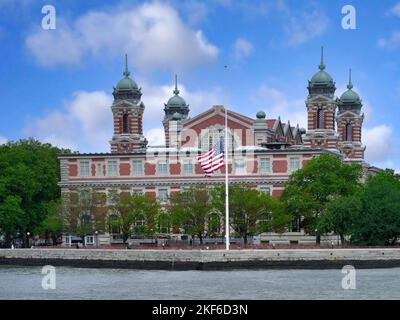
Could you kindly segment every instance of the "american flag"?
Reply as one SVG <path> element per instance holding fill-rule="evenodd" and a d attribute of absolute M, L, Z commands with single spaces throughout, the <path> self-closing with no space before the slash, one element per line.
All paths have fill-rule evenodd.
<path fill-rule="evenodd" d="M 224 143 L 222 137 L 209 151 L 195 158 L 199 161 L 199 162 L 202 168 L 202 169 L 207 177 L 211 176 L 218 170 L 225 165 L 224 158 Z"/>

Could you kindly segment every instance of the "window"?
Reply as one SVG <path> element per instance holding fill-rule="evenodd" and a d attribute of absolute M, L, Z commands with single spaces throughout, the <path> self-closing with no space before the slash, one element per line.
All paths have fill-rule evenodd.
<path fill-rule="evenodd" d="M 293 172 L 298 170 L 299 168 L 300 170 L 300 158 L 296 157 L 292 157 L 294 158 L 290 158 L 289 169 L 290 172 Z"/>
<path fill-rule="evenodd" d="M 202 130 L 200 139 L 199 140 L 199 147 L 203 150 L 208 150 L 210 149 L 222 138 L 225 144 L 225 131 L 223 127 L 219 128 L 213 127 L 212 128 L 204 129 Z M 238 143 L 237 139 L 235 139 L 235 138 L 231 132 L 228 132 L 228 148 L 232 150 L 235 148 Z"/>
<path fill-rule="evenodd" d="M 168 189 L 159 189 L 158 192 L 158 197 L 160 202 L 162 203 L 166 203 L 168 200 Z"/>
<path fill-rule="evenodd" d="M 94 243 L 94 236 L 85 236 L 85 245 L 93 245 Z"/>
<path fill-rule="evenodd" d="M 118 190 L 112 189 L 114 190 L 108 190 L 107 197 L 107 205 L 112 206 L 116 204 L 119 193 Z"/>
<path fill-rule="evenodd" d="M 135 226 L 141 228 L 139 227 L 144 227 L 146 223 L 146 221 L 143 215 L 141 215 L 135 218 Z"/>
<path fill-rule="evenodd" d="M 79 170 L 80 176 L 85 177 L 91 176 L 90 175 L 90 161 L 86 160 L 84 161 L 80 161 L 79 164 Z"/>
<path fill-rule="evenodd" d="M 142 160 L 133 160 L 132 163 L 132 173 L 134 176 L 143 175 L 144 171 L 143 168 L 143 164 Z"/>
<path fill-rule="evenodd" d="M 160 214 L 158 222 L 158 232 L 162 234 L 169 234 L 170 232 L 170 223 L 168 215 L 164 214 Z"/>
<path fill-rule="evenodd" d="M 168 163 L 165 159 L 165 161 L 159 161 L 157 164 L 157 173 L 160 175 L 167 175 L 168 173 Z"/>
<path fill-rule="evenodd" d="M 246 164 L 245 160 L 241 159 L 240 160 L 236 160 L 234 161 L 235 167 L 235 174 L 238 175 L 242 175 L 246 174 Z"/>
<path fill-rule="evenodd" d="M 352 141 L 352 124 L 350 123 L 348 123 L 345 128 L 345 141 Z"/>
<path fill-rule="evenodd" d="M 142 234 L 145 232 L 146 228 L 146 220 L 144 216 L 142 215 L 138 215 L 134 220 L 134 233 L 138 234 L 136 235 Z"/>
<path fill-rule="evenodd" d="M 96 166 L 96 176 L 103 176 L 103 163 L 97 163 Z"/>
<path fill-rule="evenodd" d="M 325 125 L 324 122 L 325 122 L 324 119 L 324 111 L 321 109 L 319 109 L 317 113 L 317 129 L 323 129 Z"/>
<path fill-rule="evenodd" d="M 259 189 L 259 191 L 267 194 L 271 194 L 271 188 L 268 186 L 260 186 Z"/>
<path fill-rule="evenodd" d="M 266 174 L 271 173 L 271 162 L 270 158 L 260 158 L 260 174 Z"/>
<path fill-rule="evenodd" d="M 141 189 L 133 189 L 132 191 L 132 195 L 143 195 L 143 190 Z"/>
<path fill-rule="evenodd" d="M 194 165 L 193 167 L 193 162 L 191 160 L 187 160 L 183 162 L 183 174 L 186 175 L 192 175 L 193 173 Z"/>
<path fill-rule="evenodd" d="M 123 117 L 123 133 L 129 133 L 129 116 L 128 114 L 124 114 Z"/>
<path fill-rule="evenodd" d="M 292 221 L 291 225 L 290 226 L 290 231 L 293 232 L 300 232 L 301 230 L 301 218 L 299 217 L 295 217 Z"/>
<path fill-rule="evenodd" d="M 107 175 L 110 176 L 114 177 L 118 176 L 118 161 L 116 160 L 111 160 L 107 162 Z"/>
<path fill-rule="evenodd" d="M 118 215 L 114 214 L 110 214 L 107 220 L 108 220 L 108 229 L 109 233 L 113 236 L 113 239 L 117 239 L 118 237 L 121 233 L 120 223 Z"/>
<path fill-rule="evenodd" d="M 220 217 L 216 214 L 212 214 L 209 216 L 208 223 L 208 230 L 209 234 L 215 236 L 220 234 L 221 230 L 221 222 Z"/>

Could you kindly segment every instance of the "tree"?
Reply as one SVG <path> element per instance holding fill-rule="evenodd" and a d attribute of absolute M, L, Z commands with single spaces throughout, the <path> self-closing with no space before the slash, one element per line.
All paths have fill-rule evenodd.
<path fill-rule="evenodd" d="M 138 194 L 128 195 L 120 194 L 122 195 L 115 195 L 114 204 L 111 208 L 113 212 L 109 217 L 108 222 L 111 227 L 120 228 L 124 244 L 132 235 L 143 236 L 149 236 L 155 234 L 157 227 L 157 219 L 160 212 L 160 206 L 157 200 L 147 195 Z"/>
<path fill-rule="evenodd" d="M 356 228 L 352 235 L 352 241 L 359 244 L 372 245 L 382 244 L 386 245 L 393 244 L 397 241 L 400 236 L 400 181 L 392 171 L 385 171 L 369 177 L 366 183 L 362 199 L 363 211 L 358 220 Z"/>
<path fill-rule="evenodd" d="M 292 215 L 293 219 L 302 217 L 302 226 L 307 232 L 312 234 L 315 232 L 318 245 L 320 242 L 320 236 L 323 231 L 318 229 L 319 220 L 321 216 L 325 211 L 329 202 L 341 196 L 355 193 L 360 187 L 360 180 L 362 173 L 362 167 L 358 164 L 345 164 L 337 157 L 329 155 L 322 155 L 312 159 L 301 169 L 292 174 L 286 184 L 285 189 L 281 197 L 285 210 Z"/>
<path fill-rule="evenodd" d="M 80 189 L 76 191 L 72 191 L 65 195 L 64 195 L 62 208 L 63 214 L 63 218 L 65 226 L 64 230 L 69 233 L 75 234 L 83 238 L 87 235 L 93 234 L 97 231 L 100 232 L 105 231 L 106 215 L 108 210 L 105 204 L 106 200 L 105 195 L 98 192 L 92 189 Z"/>
<path fill-rule="evenodd" d="M 282 219 L 286 222 L 280 214 L 278 202 L 269 195 L 261 192 L 256 189 L 247 187 L 240 185 L 233 185 L 229 187 L 230 228 L 233 228 L 237 235 L 243 238 L 245 245 L 248 241 L 248 237 L 259 233 L 273 230 L 277 230 L 281 228 Z M 225 187 L 219 187 L 215 189 L 214 202 L 215 207 L 221 212 L 225 212 Z"/>
<path fill-rule="evenodd" d="M 362 203 L 360 195 L 351 195 L 349 196 L 342 196 L 328 203 L 326 210 L 321 216 L 318 222 L 318 229 L 327 233 L 332 231 L 339 235 L 341 240 L 342 246 L 345 242 L 345 235 L 350 235 L 357 227 L 358 222 L 362 212 Z"/>
<path fill-rule="evenodd" d="M 8 248 L 11 244 L 11 240 L 17 233 L 23 223 L 24 216 L 24 212 L 21 208 L 21 199 L 17 196 L 11 196 L 11 195 L 4 198 L 3 202 L 0 202 L 0 232 L 5 234 L 5 244 Z"/>
<path fill-rule="evenodd" d="M 44 234 L 46 241 L 50 238 L 52 239 L 53 245 L 57 243 L 57 241 L 62 235 L 64 228 L 64 222 L 62 212 L 62 205 L 60 200 L 56 200 L 48 203 L 47 206 L 47 216 L 41 224 L 35 231 L 35 233 Z"/>
<path fill-rule="evenodd" d="M 212 213 L 212 195 L 209 189 L 205 188 L 191 188 L 191 189 L 180 192 L 173 195 L 170 200 L 171 204 L 169 210 L 173 226 L 177 229 L 179 228 L 183 229 L 184 233 L 191 235 L 192 237 L 196 236 L 199 238 L 201 245 L 203 242 L 203 238 L 207 233 L 207 224 Z M 212 217 L 215 217 L 215 213 Z"/>
<path fill-rule="evenodd" d="M 32 139 L 15 142 L 11 142 L 0 146 L 0 202 L 2 206 L 0 213 L 0 229 L 5 235 L 5 239 L 10 239 L 19 233 L 22 237 L 24 245 L 27 246 L 27 232 L 32 233 L 45 220 L 47 213 L 46 207 L 48 203 L 57 199 L 60 197 L 60 190 L 57 184 L 60 178 L 60 168 L 57 156 L 61 153 L 67 153 L 71 151 L 67 150 L 62 150 L 48 144 L 44 144 Z M 9 215 L 13 215 L 16 219 L 9 219 Z"/>

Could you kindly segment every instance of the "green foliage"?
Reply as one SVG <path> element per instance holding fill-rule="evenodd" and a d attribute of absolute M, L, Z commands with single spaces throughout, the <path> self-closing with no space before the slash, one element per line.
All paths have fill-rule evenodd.
<path fill-rule="evenodd" d="M 279 206 L 278 202 L 269 195 L 263 193 L 256 189 L 240 185 L 233 185 L 229 187 L 229 199 L 230 221 L 230 225 L 239 237 L 243 238 L 245 243 L 247 243 L 248 236 L 254 235 L 263 232 L 281 229 L 282 223 L 286 223 L 286 220 L 283 216 Z M 214 193 L 214 207 L 222 213 L 225 213 L 225 187 L 216 187 Z"/>
<path fill-rule="evenodd" d="M 373 244 L 394 244 L 400 235 L 400 181 L 392 172 L 387 171 L 379 173 L 375 176 L 371 176 L 367 181 L 363 195 L 362 201 L 363 207 L 363 211 L 357 222 L 357 227 L 352 236 L 353 243 L 372 245 Z"/>
<path fill-rule="evenodd" d="M 124 244 L 132 235 L 141 236 L 150 236 L 155 234 L 157 230 L 157 222 L 160 211 L 160 206 L 157 200 L 146 195 L 137 194 L 131 195 L 133 196 L 121 194 L 122 195 L 115 195 L 114 204 L 111 208 L 113 212 L 108 219 L 108 223 L 110 227 L 119 228 L 121 231 Z"/>
<path fill-rule="evenodd" d="M 321 215 L 326 209 L 329 202 L 341 196 L 354 194 L 360 187 L 360 180 L 362 173 L 362 167 L 358 164 L 344 164 L 339 158 L 328 155 L 322 155 L 312 159 L 301 169 L 292 174 L 289 178 L 281 198 L 285 212 L 291 214 L 293 219 L 301 217 L 302 221 L 302 227 L 308 232 L 312 234 L 316 230 L 317 238 L 321 234 L 321 230 L 318 230 L 319 219 Z"/>
<path fill-rule="evenodd" d="M 183 229 L 184 233 L 194 236 L 198 236 L 201 244 L 203 238 L 206 234 L 207 230 L 207 224 L 211 217 L 215 217 L 216 212 L 213 212 L 212 199 L 212 195 L 209 189 L 205 188 L 192 188 L 175 194 L 170 198 L 171 204 L 169 211 L 174 229 Z"/>
<path fill-rule="evenodd" d="M 105 195 L 98 192 L 92 189 L 78 189 L 80 190 L 70 192 L 63 195 L 62 208 L 62 214 L 65 232 L 78 235 L 81 237 L 95 233 L 95 231 L 101 232 L 105 232 L 107 209 Z"/>
<path fill-rule="evenodd" d="M 322 232 L 328 233 L 332 231 L 340 236 L 342 244 L 345 244 L 345 235 L 350 235 L 353 231 L 357 229 L 358 225 L 362 212 L 362 202 L 361 198 L 359 194 L 356 195 L 342 196 L 328 203 L 326 210 L 321 216 L 318 222 L 318 229 Z"/>
<path fill-rule="evenodd" d="M 50 236 L 53 241 L 53 244 L 56 243 L 57 239 L 61 237 L 64 229 L 64 222 L 62 214 L 62 209 L 61 200 L 56 200 L 58 201 L 53 201 L 48 203 L 46 207 L 47 216 L 43 221 L 40 226 L 35 229 L 34 232 L 36 234 L 44 234 L 47 240 Z"/>
<path fill-rule="evenodd" d="M 37 229 L 47 216 L 47 205 L 60 197 L 60 191 L 57 184 L 59 180 L 59 163 L 57 157 L 60 153 L 66 153 L 70 151 L 66 150 L 61 150 L 48 144 L 44 144 L 32 139 L 15 142 L 10 142 L 5 145 L 0 145 L 0 201 L 1 205 L 0 214 L 0 232 L 4 233 L 7 238 L 15 236 L 17 232 L 23 235 L 26 244 L 26 233 Z M 11 215 L 14 219 L 9 219 Z"/>
<path fill-rule="evenodd" d="M 21 199 L 17 196 L 7 195 L 9 196 L 4 197 L 2 202 L 0 202 L 0 224 L 2 233 L 4 233 L 7 239 L 7 244 L 8 246 L 12 236 L 18 234 L 16 233 L 20 230 L 20 226 L 23 225 L 24 212 L 21 208 Z"/>

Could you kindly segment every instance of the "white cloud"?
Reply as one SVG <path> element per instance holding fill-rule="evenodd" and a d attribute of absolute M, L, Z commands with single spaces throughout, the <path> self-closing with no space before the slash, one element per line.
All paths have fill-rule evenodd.
<path fill-rule="evenodd" d="M 300 127 L 306 128 L 307 124 L 307 114 L 304 99 L 289 99 L 282 91 L 265 84 L 259 86 L 256 92 L 251 98 L 252 102 L 266 113 L 267 118 L 276 118 L 280 115 L 282 122 L 286 122 L 289 120 L 292 126 L 299 124 Z"/>
<path fill-rule="evenodd" d="M 212 61 L 218 56 L 218 48 L 206 40 L 201 30 L 192 30 L 183 23 L 176 10 L 169 5 L 156 2 L 142 4 L 128 10 L 117 9 L 113 12 L 105 11 L 92 11 L 78 18 L 70 24 L 59 19 L 56 30 L 49 31 L 38 28 L 26 38 L 26 45 L 39 63 L 45 66 L 57 64 L 79 64 L 85 56 L 89 56 L 99 58 L 104 56 L 119 57 L 125 52 L 134 57 L 133 62 L 137 68 L 150 69 L 156 68 L 171 69 L 179 69 Z"/>
<path fill-rule="evenodd" d="M 8 142 L 8 139 L 4 137 L 1 137 L 0 135 L 0 145 L 5 144 Z"/>
<path fill-rule="evenodd" d="M 158 146 L 165 145 L 165 134 L 163 129 L 161 128 L 154 128 L 152 129 L 151 129 L 146 132 L 146 137 L 148 141 L 149 146 Z"/>
<path fill-rule="evenodd" d="M 42 117 L 30 119 L 28 119 L 24 132 L 26 136 L 31 136 L 41 141 L 46 142 L 62 147 L 85 152 L 103 152 L 109 149 L 108 142 L 112 135 L 112 114 L 110 108 L 112 101 L 112 97 L 101 91 L 87 92 L 82 91 L 75 93 L 71 101 L 66 102 L 61 109 L 53 111 Z"/>
<path fill-rule="evenodd" d="M 387 15 L 391 15 L 395 16 L 400 17 L 400 2 L 396 4 L 387 12 Z"/>
<path fill-rule="evenodd" d="M 180 4 L 187 17 L 186 20 L 190 26 L 196 26 L 206 18 L 210 8 L 210 6 L 205 3 L 201 1 L 195 0 L 190 0 L 180 3 Z"/>
<path fill-rule="evenodd" d="M 376 163 L 387 161 L 390 156 L 391 156 L 393 148 L 393 140 L 392 142 L 393 131 L 391 127 L 387 125 L 381 125 L 370 128 L 364 128 L 363 130 L 362 139 L 367 148 L 366 149 L 365 158 L 367 162 Z"/>
<path fill-rule="evenodd" d="M 399 46 L 400 44 L 400 31 L 393 31 L 390 36 L 389 38 L 380 38 L 378 41 L 378 46 L 381 48 L 395 48 Z"/>
<path fill-rule="evenodd" d="M 109 152 L 109 142 L 113 133 L 113 120 L 110 108 L 113 100 L 112 96 L 102 91 L 87 92 L 83 91 L 74 94 L 70 101 L 41 117 L 29 118 L 23 131 L 26 136 L 31 136 L 40 140 L 62 147 L 83 152 Z M 150 145 L 164 145 L 164 135 L 162 125 L 164 105 L 172 95 L 173 87 L 165 85 L 157 86 L 143 82 L 143 95 L 142 99 L 145 105 L 143 120 L 144 130 Z M 206 110 L 214 104 L 221 104 L 221 93 L 219 88 L 212 88 L 208 91 L 188 91 L 184 85 L 179 85 L 181 94 L 190 106 L 190 115 L 194 116 L 201 112 Z"/>
<path fill-rule="evenodd" d="M 254 49 L 254 47 L 252 43 L 244 38 L 237 38 L 235 42 L 233 48 L 233 54 L 235 58 L 235 59 L 240 60 L 247 57 L 251 55 Z"/>
<path fill-rule="evenodd" d="M 312 11 L 303 13 L 300 15 L 289 14 L 283 28 L 286 35 L 286 39 L 284 41 L 284 45 L 290 47 L 295 47 L 303 44 L 315 38 L 320 36 L 325 33 L 329 24 L 329 20 L 325 13 L 320 10 L 314 9 Z"/>

